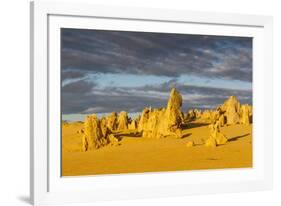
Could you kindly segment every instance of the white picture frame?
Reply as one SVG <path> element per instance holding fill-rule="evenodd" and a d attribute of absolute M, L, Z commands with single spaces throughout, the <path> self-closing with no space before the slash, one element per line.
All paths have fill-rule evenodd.
<path fill-rule="evenodd" d="M 30 188 L 31 201 L 35 205 L 59 203 L 84 202 L 170 196 L 177 196 L 195 194 L 206 194 L 228 192 L 239 192 L 263 190 L 271 189 L 273 184 L 273 93 L 272 28 L 273 17 L 249 15 L 169 10 L 146 8 L 114 7 L 82 3 L 76 3 L 44 1 L 33 1 L 31 5 L 31 135 L 31 153 L 30 157 L 31 163 L 30 173 L 31 177 Z M 252 169 L 240 169 L 157 173 L 112 175 L 62 178 L 60 174 L 60 140 L 58 132 L 60 128 L 60 119 L 57 115 L 60 110 L 58 103 L 60 95 L 58 85 L 60 76 L 59 63 L 59 43 L 58 32 L 61 27 L 82 28 L 108 28 L 122 30 L 134 30 L 168 32 L 171 28 L 177 32 L 184 32 L 215 34 L 238 36 L 249 36 L 254 37 L 253 60 L 254 127 L 254 155 L 254 165 Z"/>

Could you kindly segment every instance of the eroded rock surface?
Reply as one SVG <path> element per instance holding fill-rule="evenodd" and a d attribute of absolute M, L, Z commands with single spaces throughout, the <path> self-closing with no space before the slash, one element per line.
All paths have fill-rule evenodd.
<path fill-rule="evenodd" d="M 136 130 L 137 128 L 137 121 L 136 120 L 132 120 L 128 125 L 128 129 L 131 130 Z"/>
<path fill-rule="evenodd" d="M 108 144 L 109 142 L 106 136 L 105 137 L 101 128 L 100 122 L 96 115 L 91 115 L 87 117 L 86 118 L 84 125 L 84 134 L 82 138 L 82 150 L 85 151 L 97 149 Z"/>
<path fill-rule="evenodd" d="M 147 108 L 146 107 L 142 113 L 139 124 L 138 129 L 142 134 L 143 137 L 147 137 L 160 138 L 170 136 L 181 138 L 181 126 L 184 122 L 184 118 L 183 114 L 181 110 L 182 102 L 182 97 L 178 91 L 174 87 L 170 93 L 169 99 L 166 108 L 155 109 L 153 110 Z"/>
<path fill-rule="evenodd" d="M 240 109 L 240 103 L 237 98 L 237 97 L 234 96 L 230 96 L 229 99 L 227 99 L 221 107 L 221 109 L 224 113 L 225 112 L 226 119 L 226 123 L 229 125 L 238 124 L 240 121 L 240 115 L 239 117 Z"/>
<path fill-rule="evenodd" d="M 251 122 L 251 107 L 248 105 L 242 105 L 241 108 L 241 121 L 240 119 L 241 124 L 249 125 Z"/>
<path fill-rule="evenodd" d="M 128 128 L 128 116 L 127 112 L 123 111 L 122 110 L 119 114 L 118 121 L 117 120 L 118 124 L 117 130 L 127 130 Z"/>
<path fill-rule="evenodd" d="M 205 141 L 205 145 L 209 147 L 215 147 L 218 145 L 226 144 L 228 140 L 226 136 L 220 132 L 220 128 L 228 125 L 239 124 L 243 124 L 247 125 L 251 123 L 252 115 L 252 107 L 249 105 L 241 105 L 237 98 L 234 96 L 230 96 L 224 103 L 213 110 L 205 110 L 191 109 L 184 115 L 181 109 L 183 102 L 181 94 L 174 88 L 172 88 L 165 108 L 145 108 L 140 115 L 135 118 L 128 117 L 128 112 L 123 111 L 118 114 L 115 111 L 106 117 L 103 117 L 99 120 L 96 115 L 91 115 L 87 117 L 84 123 L 83 133 L 79 131 L 76 133 L 83 135 L 82 140 L 82 145 L 83 151 L 86 151 L 99 148 L 109 144 L 114 145 L 118 145 L 122 138 L 122 134 L 133 134 L 136 136 L 141 136 L 147 138 L 158 138 L 171 137 L 182 138 L 183 136 L 182 128 L 193 121 L 205 124 L 209 124 L 210 132 L 209 138 Z M 191 141 L 185 146 L 190 147 L 195 144 Z"/>
<path fill-rule="evenodd" d="M 208 138 L 205 144 L 206 146 L 210 147 L 214 147 L 218 145 L 222 145 L 227 143 L 228 140 L 225 135 L 221 133 L 220 128 L 220 123 L 218 120 L 217 122 L 209 125 L 210 131 L 210 135 L 209 140 Z"/>
<path fill-rule="evenodd" d="M 112 112 L 111 114 L 106 117 L 106 121 L 107 127 L 109 130 L 113 131 L 117 129 L 117 119 L 118 117 L 116 112 Z"/>

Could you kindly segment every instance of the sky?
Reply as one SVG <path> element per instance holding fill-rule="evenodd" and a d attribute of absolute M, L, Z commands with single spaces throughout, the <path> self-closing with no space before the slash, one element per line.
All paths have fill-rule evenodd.
<path fill-rule="evenodd" d="M 237 96 L 241 103 L 252 104 L 252 38 L 246 37 L 236 37 L 162 33 L 117 31 L 70 29 L 63 28 L 61 32 L 61 74 L 62 86 L 61 91 L 63 120 L 82 120 L 85 115 L 93 113 L 100 115 L 114 111 L 119 112 L 123 110 L 133 114 L 141 112 L 144 107 L 165 107 L 172 87 L 176 87 L 183 96 L 183 112 L 190 108 L 209 109 L 214 108 L 225 101 L 231 95 Z"/>

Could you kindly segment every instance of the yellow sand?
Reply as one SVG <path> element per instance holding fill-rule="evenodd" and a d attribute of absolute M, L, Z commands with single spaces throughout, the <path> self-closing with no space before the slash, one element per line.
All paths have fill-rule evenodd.
<path fill-rule="evenodd" d="M 81 152 L 81 140 L 82 134 L 77 132 L 83 128 L 83 123 L 74 122 L 76 123 L 63 124 L 62 129 L 62 176 L 88 175 L 105 174 L 134 173 L 168 171 L 190 170 L 207 169 L 232 168 L 239 168 L 252 167 L 252 125 L 234 125 L 221 128 L 221 132 L 230 140 L 225 145 L 221 145 L 215 148 L 211 148 L 204 146 L 204 142 L 209 136 L 209 130 L 208 125 L 199 122 L 189 124 L 189 126 L 183 130 L 184 138 L 180 139 L 171 138 L 155 139 L 143 138 L 134 136 L 132 130 L 125 131 L 119 146 L 108 146 L 93 151 Z M 187 147 L 186 144 L 191 141 L 195 142 L 193 147 Z"/>

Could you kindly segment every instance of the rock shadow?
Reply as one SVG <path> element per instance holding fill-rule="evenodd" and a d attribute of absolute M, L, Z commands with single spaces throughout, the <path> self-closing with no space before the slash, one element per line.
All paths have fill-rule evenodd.
<path fill-rule="evenodd" d="M 138 138 L 142 137 L 142 133 L 138 132 L 125 133 L 120 132 L 116 133 L 115 132 L 114 136 L 119 139 L 121 140 L 124 136 L 125 137 Z"/>
<path fill-rule="evenodd" d="M 206 158 L 206 160 L 211 160 L 215 161 L 216 160 L 220 160 L 217 158 Z"/>
<path fill-rule="evenodd" d="M 198 123 L 192 122 L 189 123 L 182 126 L 182 129 L 190 129 L 200 127 L 210 125 L 207 123 L 202 123 L 196 122 Z"/>
<path fill-rule="evenodd" d="M 191 134 L 192 136 L 192 133 L 189 133 L 182 135 L 181 139 L 183 139 L 190 136 Z"/>
<path fill-rule="evenodd" d="M 239 140 L 239 139 L 249 135 L 251 134 L 249 133 L 242 135 L 230 138 L 230 139 L 227 140 L 230 142 L 235 141 Z"/>

